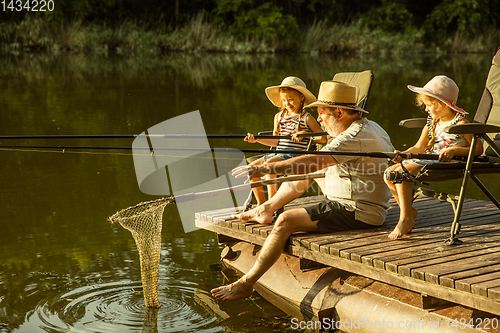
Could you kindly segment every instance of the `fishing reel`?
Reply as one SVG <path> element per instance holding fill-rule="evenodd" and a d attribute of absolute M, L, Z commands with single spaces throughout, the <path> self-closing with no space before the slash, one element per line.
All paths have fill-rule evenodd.
<path fill-rule="evenodd" d="M 409 173 L 401 171 L 391 171 L 387 170 L 384 172 L 384 176 L 386 181 L 390 181 L 394 184 L 398 184 L 403 182 L 404 181 L 411 181 L 413 180 L 409 177 L 411 176 Z"/>
<path fill-rule="evenodd" d="M 384 172 L 384 176 L 386 181 L 390 181 L 394 184 L 398 184 L 403 182 L 404 181 L 415 182 L 420 184 L 429 185 L 429 184 L 418 179 L 414 176 L 410 174 L 408 170 L 401 163 L 403 170 L 404 171 L 393 171 L 387 170 Z"/>

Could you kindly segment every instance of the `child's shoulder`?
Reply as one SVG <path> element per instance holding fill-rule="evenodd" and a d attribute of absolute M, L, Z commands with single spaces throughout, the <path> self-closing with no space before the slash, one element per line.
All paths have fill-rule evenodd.
<path fill-rule="evenodd" d="M 464 117 L 462 117 L 458 123 L 459 124 L 465 124 L 469 123 L 468 119 Z"/>

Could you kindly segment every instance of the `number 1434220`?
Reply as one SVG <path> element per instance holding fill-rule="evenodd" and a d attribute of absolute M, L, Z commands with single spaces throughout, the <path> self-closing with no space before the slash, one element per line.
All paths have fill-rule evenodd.
<path fill-rule="evenodd" d="M 39 11 L 53 11 L 55 5 L 53 0 L 24 0 L 26 1 L 18 0 L 2 0 L 0 3 L 0 8 L 4 11 L 19 11 L 17 12 L 26 11 L 36 12 Z"/>

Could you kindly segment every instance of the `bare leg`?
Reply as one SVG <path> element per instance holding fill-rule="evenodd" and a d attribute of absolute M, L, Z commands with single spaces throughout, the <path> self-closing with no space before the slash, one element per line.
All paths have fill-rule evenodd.
<path fill-rule="evenodd" d="M 297 198 L 305 192 L 313 180 L 302 180 L 304 181 L 287 182 L 282 185 L 274 196 L 263 204 L 249 211 L 231 216 L 245 222 L 248 221 L 255 221 L 264 224 L 270 224 L 272 221 L 272 216 L 275 211 L 293 200 Z"/>
<path fill-rule="evenodd" d="M 272 198 L 276 193 L 278 189 L 278 184 L 272 184 L 267 186 L 268 192 L 268 199 Z M 278 177 L 275 175 L 268 175 L 267 174 L 266 179 L 274 179 Z"/>
<path fill-rule="evenodd" d="M 266 201 L 265 196 L 264 190 L 263 186 L 260 186 L 252 188 L 252 190 L 256 199 L 257 203 L 258 206 L 262 204 Z M 262 180 L 259 178 L 253 178 L 252 177 L 251 182 L 256 182 Z"/>
<path fill-rule="evenodd" d="M 392 232 L 387 236 L 391 239 L 397 239 L 402 237 L 411 231 L 415 224 L 414 220 L 418 212 L 412 205 L 412 192 L 411 185 L 407 180 L 397 184 L 394 184 L 390 181 L 385 181 L 394 197 L 400 207 L 400 217 L 398 223 Z M 421 166 L 412 163 L 405 166 L 408 171 L 414 176 L 421 168 Z M 399 165 L 395 165 L 389 168 L 394 171 L 403 171 Z"/>
<path fill-rule="evenodd" d="M 257 205 L 260 205 L 265 202 L 265 196 L 263 186 L 258 186 L 260 187 L 256 187 L 252 188 L 252 190 L 257 202 Z M 264 158 L 260 158 L 249 164 L 252 165 L 261 165 L 265 163 L 265 159 Z M 251 182 L 256 182 L 262 180 L 259 178 L 253 178 L 252 177 Z"/>
<path fill-rule="evenodd" d="M 241 278 L 232 284 L 212 289 L 211 292 L 214 297 L 226 301 L 232 301 L 248 297 L 252 294 L 254 286 L 258 279 L 273 266 L 280 256 L 290 235 L 295 232 L 302 231 L 310 232 L 317 231 L 317 221 L 313 222 L 310 218 L 305 209 L 300 208 L 287 211 L 279 216 L 273 229 L 266 240 L 253 267 Z"/>
<path fill-rule="evenodd" d="M 407 181 L 403 181 L 402 183 L 396 184 L 397 192 L 399 196 L 401 213 L 400 214 L 400 218 L 394 230 L 387 236 L 391 239 L 395 239 L 403 237 L 407 233 L 411 231 L 415 224 L 414 219 L 417 213 L 416 209 L 412 207 L 412 193 L 411 184 Z"/>
<path fill-rule="evenodd" d="M 267 186 L 268 192 L 268 199 L 272 198 L 277 192 L 278 188 L 278 184 L 272 184 Z M 266 163 L 270 163 L 282 161 L 281 157 L 275 156 L 271 158 L 269 158 L 266 162 Z M 272 175 L 270 174 L 266 176 L 266 179 L 273 179 L 277 178 L 277 175 Z"/>

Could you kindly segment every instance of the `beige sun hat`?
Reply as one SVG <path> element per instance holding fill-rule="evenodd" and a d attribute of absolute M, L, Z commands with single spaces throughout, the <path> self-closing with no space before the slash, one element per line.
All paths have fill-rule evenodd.
<path fill-rule="evenodd" d="M 318 97 L 317 101 L 304 107 L 316 107 L 320 106 L 331 107 L 339 107 L 363 112 L 368 113 L 368 112 L 357 105 L 356 100 L 357 87 L 346 84 L 342 82 L 336 81 L 323 81 L 320 86 Z"/>
<path fill-rule="evenodd" d="M 469 114 L 465 110 L 457 106 L 456 104 L 458 97 L 459 88 L 453 80 L 448 77 L 443 75 L 433 77 L 424 87 L 418 87 L 407 85 L 408 89 L 416 93 L 423 94 L 438 99 L 457 112 L 464 114 Z"/>
<path fill-rule="evenodd" d="M 279 86 L 270 86 L 265 89 L 266 94 L 269 99 L 274 105 L 278 107 L 283 107 L 280 95 L 280 88 L 285 87 L 292 88 L 300 92 L 305 96 L 304 105 L 306 105 L 316 101 L 316 97 L 308 90 L 305 83 L 300 78 L 291 76 L 285 78 Z"/>

